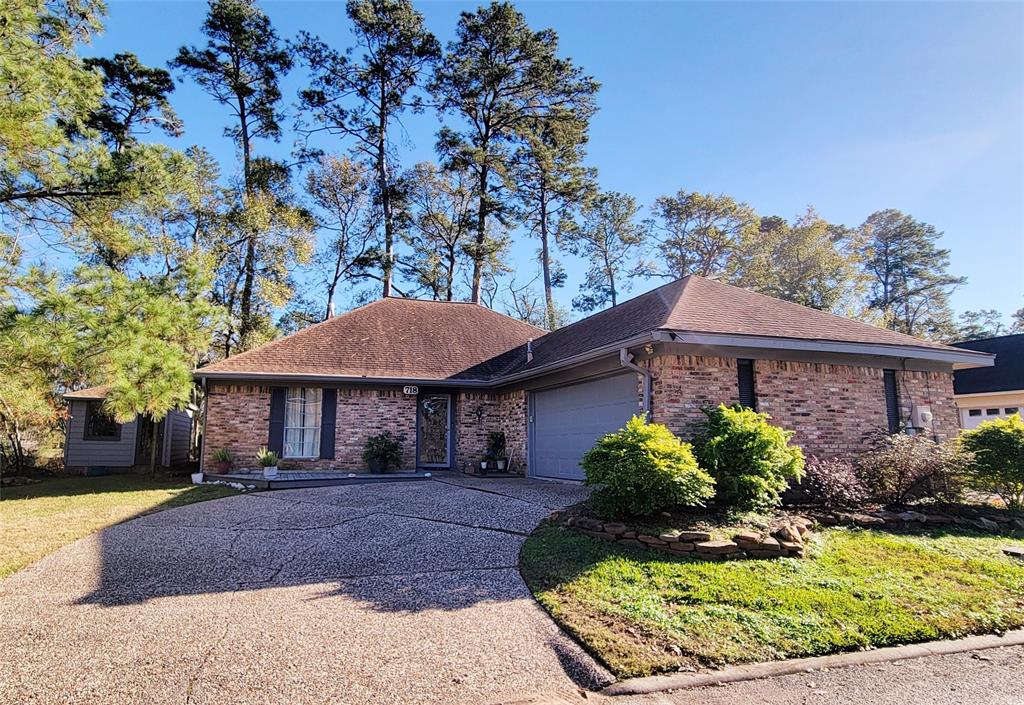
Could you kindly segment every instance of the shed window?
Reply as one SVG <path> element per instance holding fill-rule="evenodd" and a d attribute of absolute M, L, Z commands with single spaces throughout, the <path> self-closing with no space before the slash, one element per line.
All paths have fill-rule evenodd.
<path fill-rule="evenodd" d="M 287 390 L 285 413 L 283 458 L 314 458 L 319 457 L 322 390 L 318 388 L 294 387 Z"/>
<path fill-rule="evenodd" d="M 756 410 L 756 401 L 754 371 L 754 361 L 750 359 L 737 359 L 738 375 L 738 379 L 739 401 L 742 406 Z"/>
<path fill-rule="evenodd" d="M 119 440 L 121 427 L 108 412 L 103 409 L 103 402 L 99 400 L 91 400 L 87 402 L 84 427 L 84 440 Z"/>
<path fill-rule="evenodd" d="M 999 409 L 997 408 L 988 408 L 990 409 L 986 409 L 986 416 L 998 416 L 999 414 Z"/>
<path fill-rule="evenodd" d="M 1004 413 L 1007 415 L 1013 415 L 1018 413 L 1019 409 L 1018 407 L 1009 407 L 1004 409 Z"/>
<path fill-rule="evenodd" d="M 897 433 L 901 430 L 898 389 L 894 370 L 883 370 L 885 397 L 888 427 L 889 433 Z"/>
<path fill-rule="evenodd" d="M 980 409 L 970 409 L 968 412 L 969 416 L 974 417 L 978 417 L 982 415 L 982 410 Z"/>

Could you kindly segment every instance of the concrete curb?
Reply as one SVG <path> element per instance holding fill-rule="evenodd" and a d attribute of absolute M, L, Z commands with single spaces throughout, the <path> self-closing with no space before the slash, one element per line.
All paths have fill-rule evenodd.
<path fill-rule="evenodd" d="M 729 667 L 714 672 L 662 675 L 630 679 L 614 683 L 599 692 L 606 696 L 642 695 L 671 690 L 682 690 L 714 685 L 789 675 L 815 670 L 912 659 L 938 655 L 952 654 L 999 647 L 1024 645 L 1024 629 L 1007 632 L 1003 635 L 990 635 L 974 636 L 956 640 L 940 641 L 799 659 Z"/>

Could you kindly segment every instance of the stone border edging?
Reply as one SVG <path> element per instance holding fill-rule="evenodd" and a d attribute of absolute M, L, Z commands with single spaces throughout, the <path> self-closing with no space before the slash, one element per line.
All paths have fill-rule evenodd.
<path fill-rule="evenodd" d="M 611 684 L 598 692 L 607 696 L 642 695 L 671 690 L 680 690 L 803 673 L 808 671 L 911 659 L 1003 647 L 1024 645 L 1024 628 L 1007 632 L 1003 635 L 983 635 L 954 640 L 938 641 L 782 661 L 728 667 L 715 672 L 660 675 L 630 679 Z"/>

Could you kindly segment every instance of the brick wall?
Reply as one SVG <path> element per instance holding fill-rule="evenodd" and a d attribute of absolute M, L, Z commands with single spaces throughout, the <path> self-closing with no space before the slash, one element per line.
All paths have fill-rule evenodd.
<path fill-rule="evenodd" d="M 736 363 L 735 359 L 698 356 L 661 355 L 648 359 L 645 364 L 653 373 L 651 399 L 652 421 L 666 425 L 685 439 L 690 439 L 696 424 L 705 417 L 701 410 L 707 406 L 716 406 L 720 403 L 730 404 L 738 401 L 738 387 Z"/>
<path fill-rule="evenodd" d="M 380 388 L 338 388 L 334 460 L 306 460 L 282 459 L 281 469 L 336 469 L 354 471 L 367 470 L 361 455 L 366 439 L 385 430 L 405 434 L 402 467 L 410 470 L 415 464 L 416 397 L 403 394 L 401 388 L 384 387 Z M 267 445 L 269 433 L 270 390 L 269 386 L 213 384 L 209 390 L 203 450 L 203 467 L 210 471 L 215 470 L 212 455 L 217 448 L 228 448 L 235 456 L 234 468 L 256 468 L 256 452 Z"/>
<path fill-rule="evenodd" d="M 479 468 L 479 463 L 486 450 L 488 434 L 493 431 L 503 431 L 506 436 L 507 451 L 517 472 L 526 472 L 526 393 L 521 391 L 498 394 L 476 391 L 462 391 L 458 396 L 456 403 L 455 423 L 456 427 L 455 460 L 457 470 L 469 472 Z"/>
<path fill-rule="evenodd" d="M 769 414 L 776 423 L 795 432 L 794 440 L 808 454 L 850 456 L 864 449 L 867 436 L 874 431 L 887 428 L 883 370 L 879 368 L 801 362 L 757 360 L 755 364 L 755 385 L 759 411 Z M 703 418 L 702 407 L 738 401 L 736 360 L 730 358 L 662 355 L 648 360 L 646 364 L 653 374 L 652 407 L 654 421 L 665 424 L 685 439 L 691 438 L 698 422 Z M 898 372 L 897 377 L 904 417 L 908 416 L 912 404 L 931 404 L 936 434 L 952 437 L 959 430 L 952 392 L 952 374 L 943 372 Z"/>

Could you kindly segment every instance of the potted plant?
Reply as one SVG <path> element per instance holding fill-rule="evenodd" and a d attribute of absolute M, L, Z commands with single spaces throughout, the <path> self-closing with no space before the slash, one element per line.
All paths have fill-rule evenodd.
<path fill-rule="evenodd" d="M 226 474 L 230 469 L 234 456 L 232 452 L 225 448 L 221 448 L 214 451 L 212 458 L 215 464 L 218 474 Z"/>
<path fill-rule="evenodd" d="M 257 455 L 257 460 L 263 469 L 263 475 L 265 479 L 271 479 L 276 477 L 278 472 L 278 467 L 279 458 L 276 453 L 265 448 L 261 448 Z"/>
<path fill-rule="evenodd" d="M 405 435 L 400 433 L 394 434 L 389 431 L 384 431 L 367 439 L 364 447 L 363 458 L 372 473 L 383 473 L 388 471 L 389 465 L 399 466 L 402 459 L 402 446 L 405 440 Z"/>
<path fill-rule="evenodd" d="M 507 443 L 505 434 L 500 431 L 495 431 L 488 434 L 487 458 L 493 459 L 499 472 L 504 471 L 507 465 L 507 458 L 506 447 Z"/>
<path fill-rule="evenodd" d="M 193 485 L 199 485 L 203 483 L 204 479 L 204 472 L 195 472 L 191 474 L 191 480 Z"/>
<path fill-rule="evenodd" d="M 486 475 L 488 470 L 489 460 L 487 454 L 480 460 L 480 474 Z"/>

